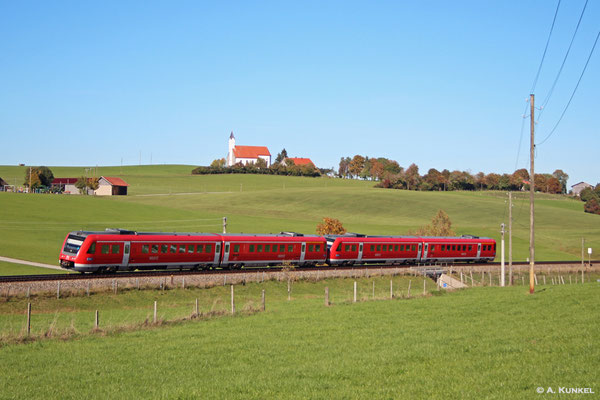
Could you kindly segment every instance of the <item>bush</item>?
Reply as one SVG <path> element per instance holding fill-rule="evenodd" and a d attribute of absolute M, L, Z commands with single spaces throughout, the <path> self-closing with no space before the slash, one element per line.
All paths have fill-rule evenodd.
<path fill-rule="evenodd" d="M 588 213 L 596 214 L 600 215 L 600 203 L 597 198 L 590 198 L 586 203 L 584 207 L 584 211 Z"/>

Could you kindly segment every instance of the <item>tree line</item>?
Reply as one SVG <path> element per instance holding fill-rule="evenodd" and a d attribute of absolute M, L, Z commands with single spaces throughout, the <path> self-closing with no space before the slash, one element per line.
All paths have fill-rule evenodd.
<path fill-rule="evenodd" d="M 338 177 L 345 178 L 361 179 L 377 181 L 376 187 L 397 189 L 433 191 L 474 190 L 528 190 L 530 179 L 529 172 L 525 169 L 519 169 L 511 174 L 484 173 L 480 172 L 474 175 L 467 171 L 450 171 L 446 169 L 440 171 L 434 168 L 429 169 L 425 175 L 419 174 L 419 167 L 414 163 L 405 169 L 399 165 L 397 161 L 384 158 L 372 158 L 356 155 L 352 158 L 348 157 L 342 157 L 339 164 Z M 569 177 L 563 170 L 557 169 L 551 174 L 544 173 L 535 175 L 534 180 L 535 190 L 547 193 L 567 193 L 567 181 Z"/>
<path fill-rule="evenodd" d="M 582 190 L 580 194 L 580 199 L 585 203 L 584 208 L 584 212 L 596 214 L 600 215 L 600 182 L 593 188 L 590 187 Z"/>

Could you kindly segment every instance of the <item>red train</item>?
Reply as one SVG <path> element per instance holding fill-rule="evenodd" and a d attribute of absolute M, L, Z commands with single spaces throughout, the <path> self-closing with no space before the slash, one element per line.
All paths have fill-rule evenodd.
<path fill-rule="evenodd" d="M 485 262 L 495 259 L 496 243 L 494 239 L 471 236 L 452 237 L 369 236 L 356 234 L 317 236 L 286 232 L 278 234 L 221 234 L 199 233 L 157 233 L 139 232 L 117 229 L 108 229 L 100 232 L 70 232 L 65 239 L 59 258 L 61 267 L 82 272 L 109 272 L 151 269 L 205 269 L 218 267 L 227 269 L 254 266 L 270 266 L 288 263 L 292 265 L 313 266 L 320 264 L 336 265 L 399 264 L 437 262 L 474 261 Z"/>

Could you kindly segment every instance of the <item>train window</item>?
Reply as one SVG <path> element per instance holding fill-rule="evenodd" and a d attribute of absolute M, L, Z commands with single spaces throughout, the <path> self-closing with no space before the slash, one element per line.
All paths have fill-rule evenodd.
<path fill-rule="evenodd" d="M 116 244 L 115 244 L 111 246 L 111 250 L 112 254 L 119 254 L 120 252 L 120 245 Z"/>
<path fill-rule="evenodd" d="M 370 251 L 375 251 L 375 246 L 374 245 L 370 245 Z"/>
<path fill-rule="evenodd" d="M 441 245 L 441 251 L 445 251 L 445 245 Z"/>
<path fill-rule="evenodd" d="M 146 254 L 149 253 L 149 245 L 145 244 L 143 245 L 142 246 L 142 253 Z"/>
<path fill-rule="evenodd" d="M 430 247 L 430 251 L 433 252 L 435 249 L 435 245 L 431 245 Z"/>
<path fill-rule="evenodd" d="M 185 245 L 179 245 L 179 253 L 185 253 Z"/>
<path fill-rule="evenodd" d="M 399 246 L 398 245 L 394 245 L 394 251 L 396 251 L 397 252 L 399 248 Z"/>
<path fill-rule="evenodd" d="M 250 245 L 249 248 L 249 252 L 253 253 L 254 251 L 255 253 L 255 245 Z"/>
<path fill-rule="evenodd" d="M 263 246 L 261 245 L 257 245 L 257 252 L 262 252 L 263 250 Z"/>
<path fill-rule="evenodd" d="M 225 246 L 225 253 L 229 253 L 230 247 L 229 243 L 228 245 L 227 243 Z"/>
<path fill-rule="evenodd" d="M 102 245 L 101 248 L 101 253 L 104 254 L 109 254 L 109 245 Z"/>
<path fill-rule="evenodd" d="M 196 248 L 196 252 L 198 253 L 202 253 L 204 249 L 204 246 L 202 245 L 197 245 Z"/>
<path fill-rule="evenodd" d="M 416 245 L 413 244 L 411 247 L 412 252 L 413 251 L 416 251 Z"/>
<path fill-rule="evenodd" d="M 400 251 L 404 251 L 404 245 L 400 245 Z"/>
<path fill-rule="evenodd" d="M 163 253 L 163 254 L 168 252 L 168 245 L 164 244 L 162 245 L 161 246 L 161 253 Z"/>
<path fill-rule="evenodd" d="M 345 246 L 345 250 L 346 252 L 350 251 L 350 245 L 346 244 Z"/>
<path fill-rule="evenodd" d="M 279 245 L 279 252 L 285 252 L 285 245 Z"/>
<path fill-rule="evenodd" d="M 377 251 L 381 251 L 381 245 L 376 245 L 376 247 Z"/>
<path fill-rule="evenodd" d="M 472 251 L 472 245 L 468 245 L 468 251 Z"/>
<path fill-rule="evenodd" d="M 236 253 L 240 251 L 240 245 L 238 244 L 234 244 L 233 248 L 233 252 Z"/>
<path fill-rule="evenodd" d="M 315 247 L 315 251 L 318 252 L 320 251 L 320 245 L 316 245 Z"/>
<path fill-rule="evenodd" d="M 264 251 L 266 252 L 270 252 L 270 245 L 265 245 L 264 247 Z"/>
<path fill-rule="evenodd" d="M 286 246 L 288 247 L 288 252 L 293 252 L 294 247 L 295 246 L 291 245 Z"/>
<path fill-rule="evenodd" d="M 188 245 L 187 247 L 188 253 L 194 253 L 194 245 Z"/>
<path fill-rule="evenodd" d="M 157 244 L 153 244 L 151 248 L 152 253 L 156 254 L 157 252 L 158 254 L 158 246 Z"/>
<path fill-rule="evenodd" d="M 309 244 L 308 246 L 308 250 L 309 252 L 313 252 L 314 250 L 314 245 Z"/>
<path fill-rule="evenodd" d="M 177 246 L 173 244 L 171 244 L 170 247 L 170 253 L 176 253 L 177 249 Z"/>
<path fill-rule="evenodd" d="M 387 251 L 387 245 L 383 245 L 382 247 L 382 251 L 385 251 L 383 252 Z"/>
<path fill-rule="evenodd" d="M 93 254 L 95 253 L 96 243 L 97 242 L 93 242 L 90 246 L 87 252 L 89 254 Z"/>
<path fill-rule="evenodd" d="M 351 246 L 351 249 L 354 253 L 357 249 L 357 245 L 355 244 Z"/>
<path fill-rule="evenodd" d="M 495 252 L 496 248 L 496 244 L 493 245 L 493 249 Z"/>

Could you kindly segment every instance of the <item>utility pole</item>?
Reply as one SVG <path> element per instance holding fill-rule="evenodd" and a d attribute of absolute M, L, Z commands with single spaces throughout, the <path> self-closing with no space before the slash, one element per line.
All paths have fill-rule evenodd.
<path fill-rule="evenodd" d="M 223 234 L 226 234 L 227 222 L 227 217 L 223 217 Z"/>
<path fill-rule="evenodd" d="M 530 94 L 530 119 L 531 117 L 530 126 L 530 244 L 529 249 L 530 256 L 529 285 L 529 290 L 530 294 L 534 294 L 534 283 L 535 250 L 534 219 L 534 192 L 535 188 L 534 159 L 535 152 L 534 133 L 534 127 L 535 123 L 534 114 L 534 94 Z"/>
<path fill-rule="evenodd" d="M 581 262 L 582 270 L 584 266 L 584 248 L 585 240 L 582 236 L 582 246 L 581 250 L 582 254 Z"/>
<path fill-rule="evenodd" d="M 501 277 L 500 286 L 503 287 L 505 286 L 505 242 L 504 238 L 505 230 L 505 223 L 501 224 L 501 232 L 502 236 L 501 245 Z"/>
<path fill-rule="evenodd" d="M 509 192 L 509 285 L 511 285 L 512 287 L 513 281 L 512 260 L 512 192 Z"/>

